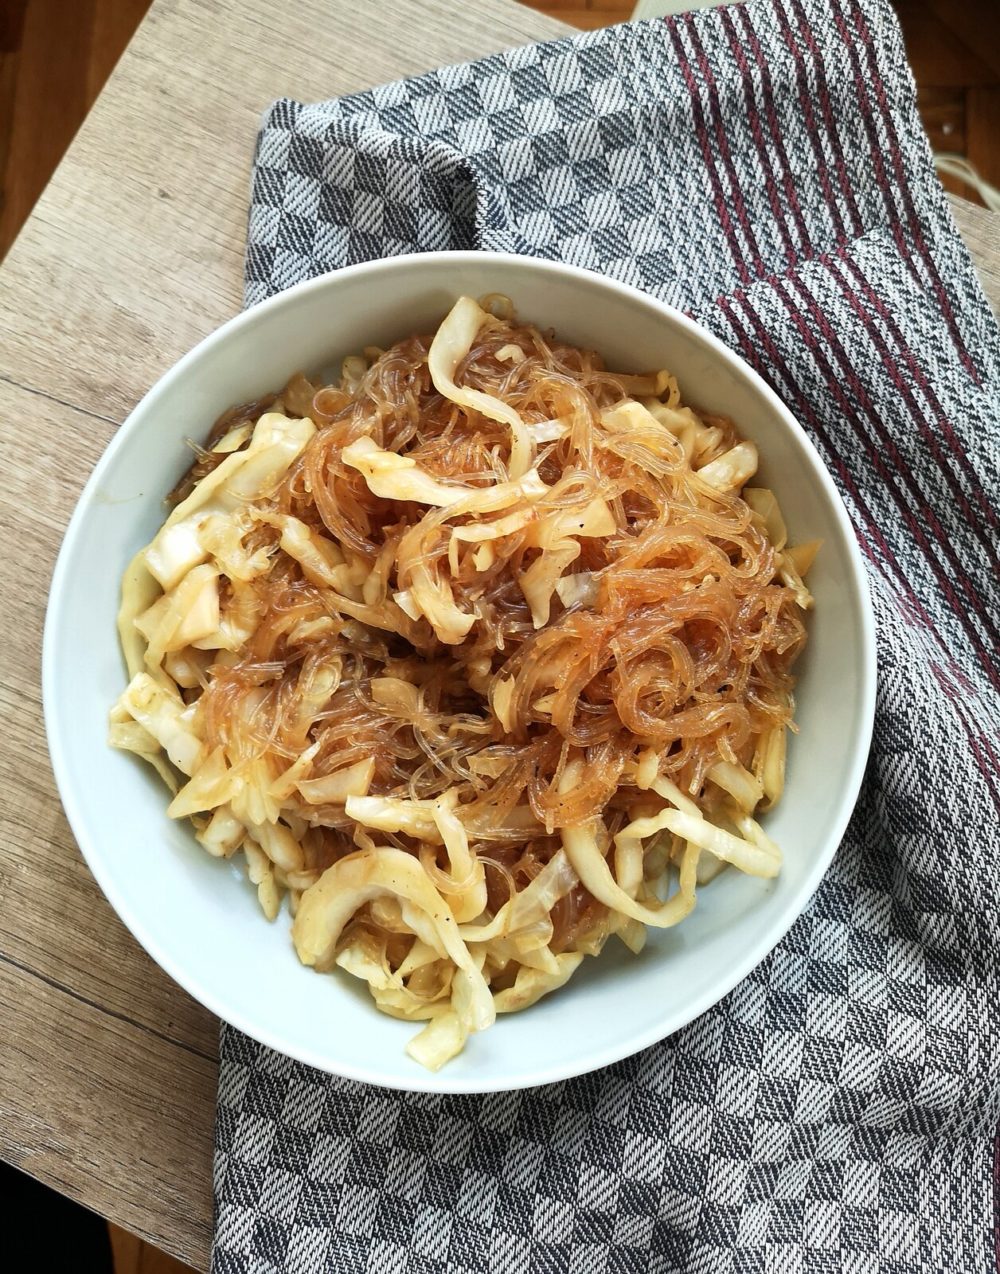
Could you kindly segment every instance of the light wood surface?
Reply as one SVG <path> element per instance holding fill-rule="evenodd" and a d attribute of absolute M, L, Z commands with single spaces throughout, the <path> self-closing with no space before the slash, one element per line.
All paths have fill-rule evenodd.
<path fill-rule="evenodd" d="M 277 95 L 316 99 L 561 32 L 556 21 L 503 0 L 468 0 L 458 23 L 450 0 L 385 0 L 377 6 L 315 0 L 275 6 L 268 0 L 156 0 L 0 271 L 0 423 L 4 476 L 0 491 L 0 715 L 0 1094 L 0 1153 L 11 1162 L 200 1269 L 207 1266 L 211 1221 L 210 1166 L 216 1071 L 216 1022 L 158 970 L 119 923 L 88 874 L 65 823 L 50 773 L 41 719 L 39 657 L 46 589 L 63 528 L 86 476 L 119 423 L 149 385 L 189 347 L 239 308 L 249 166 L 259 111 Z M 957 215 L 995 300 L 1000 299 L 1000 218 L 966 207 Z"/>
<path fill-rule="evenodd" d="M 113 1258 L 114 1274 L 192 1274 L 192 1267 L 167 1254 L 152 1244 L 144 1241 L 131 1233 L 109 1223 L 109 1229 Z"/>

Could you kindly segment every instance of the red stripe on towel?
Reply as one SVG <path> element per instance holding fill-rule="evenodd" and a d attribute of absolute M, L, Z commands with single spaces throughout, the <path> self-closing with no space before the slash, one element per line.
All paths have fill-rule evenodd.
<path fill-rule="evenodd" d="M 843 458 L 820 417 L 802 391 L 767 329 L 743 292 L 736 292 L 732 298 L 719 298 L 717 303 L 736 335 L 747 361 L 766 373 L 770 367 L 781 376 L 788 391 L 785 395 L 801 420 L 808 425 L 827 453 L 827 461 L 835 471 L 863 521 L 863 526 L 857 528 L 863 549 L 875 569 L 884 576 L 889 576 L 893 596 L 908 627 L 925 633 L 933 639 L 941 650 L 945 664 L 956 680 L 968 681 L 954 660 L 951 648 L 911 586 L 908 576 L 882 532 L 877 517 L 868 506 Z M 739 305 L 754 329 L 751 336 L 734 313 L 733 301 Z M 758 348 L 764 349 L 767 357 L 766 364 L 758 355 Z"/>
<path fill-rule="evenodd" d="M 739 277 L 745 285 L 752 280 L 746 265 L 745 255 L 728 210 L 725 196 L 709 143 L 707 126 L 694 75 L 673 19 L 665 19 L 665 26 L 672 41 L 691 101 L 693 120 L 698 141 L 713 188 L 713 197 L 720 224 L 724 232 L 727 244 Z"/>
<path fill-rule="evenodd" d="M 760 252 L 730 149 L 716 83 L 712 69 L 701 42 L 694 17 L 689 13 L 680 16 L 680 20 L 684 21 L 706 88 L 710 116 L 720 157 L 728 179 L 735 211 L 750 253 L 757 278 L 765 276 L 768 272 Z"/>
<path fill-rule="evenodd" d="M 936 395 L 920 368 L 915 355 L 873 286 L 853 259 L 847 253 L 840 253 L 836 259 L 826 261 L 830 274 L 838 283 L 844 296 L 863 322 L 922 437 L 926 440 L 951 491 L 966 517 L 970 529 L 976 536 L 990 559 L 1000 567 L 995 537 L 982 533 L 980 522 L 941 443 L 942 436 L 950 445 L 951 450 L 968 477 L 971 493 L 988 523 L 997 527 L 997 518 L 972 467 Z M 875 323 L 871 323 L 861 303 L 863 297 L 885 323 L 912 380 L 923 393 L 934 415 L 934 424 L 930 425 L 916 400 L 911 385 Z M 838 272 L 836 267 L 837 261 L 847 266 L 857 286 Z"/>
<path fill-rule="evenodd" d="M 878 419 L 868 394 L 821 307 L 798 279 L 793 277 L 792 282 L 842 370 L 838 373 L 830 364 L 801 312 L 785 289 L 785 280 L 775 280 L 775 290 L 806 343 L 836 402 L 861 439 L 869 444 L 872 463 L 931 568 L 959 623 L 979 653 L 982 667 L 992 684 L 1000 691 L 1000 675 L 994 665 L 994 659 L 928 539 L 921 518 L 926 520 L 985 631 L 1000 645 L 1000 638 L 973 582 L 964 571 L 911 469 L 905 463 L 889 433 Z M 918 506 L 915 511 L 894 479 L 896 471 Z M 851 398 L 844 391 L 845 379 L 863 410 L 857 412 Z M 894 471 L 883 459 L 879 442 L 896 467 Z M 864 427 L 870 421 L 879 437 L 874 439 Z"/>
<path fill-rule="evenodd" d="M 978 385 L 981 379 L 976 365 L 961 336 L 954 313 L 910 196 L 898 135 L 875 58 L 873 35 L 864 17 L 853 3 L 853 24 L 864 50 L 866 66 L 862 67 L 858 51 L 858 41 L 851 38 L 845 10 L 839 0 L 832 4 L 833 17 L 843 38 L 850 59 L 859 100 L 868 103 L 870 109 L 862 114 L 869 139 L 872 157 L 897 241 L 904 242 L 901 220 L 905 219 L 961 361 Z M 895 181 L 890 180 L 874 123 L 875 110 L 868 90 L 870 85 L 883 125 L 883 140 L 888 143 L 888 154 L 895 176 Z M 897 195 L 902 206 L 897 208 Z"/>
<path fill-rule="evenodd" d="M 773 143 L 778 130 L 770 128 L 770 144 L 765 136 L 762 121 L 767 114 L 757 106 L 750 67 L 731 15 L 724 6 L 719 12 L 730 46 L 739 68 L 744 100 L 744 110 L 764 175 L 764 187 L 775 223 L 782 237 L 787 265 L 790 269 L 797 264 L 800 254 L 793 239 L 785 209 L 782 205 L 775 165 L 777 146 Z M 807 242 L 803 225 L 800 229 L 803 244 Z"/>

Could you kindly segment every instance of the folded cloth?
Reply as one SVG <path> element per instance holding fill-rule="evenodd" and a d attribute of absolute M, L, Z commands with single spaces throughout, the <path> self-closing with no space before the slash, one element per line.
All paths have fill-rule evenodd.
<path fill-rule="evenodd" d="M 667 1271 L 965 1271 L 994 1269 L 994 1144 L 1000 1089 L 997 899 L 1000 894 L 997 660 L 1000 337 L 935 177 L 898 28 L 885 0 L 755 0 L 751 4 L 577 35 L 317 105 L 277 101 L 265 116 L 256 155 L 246 272 L 248 304 L 319 272 L 372 257 L 442 248 L 485 247 L 562 259 L 625 281 L 692 312 L 767 377 L 809 431 L 841 489 L 868 562 L 879 633 L 876 736 L 864 788 L 843 844 L 815 899 L 774 953 L 716 1007 L 666 1041 L 605 1071 L 532 1091 L 456 1097 L 387 1092 L 312 1071 L 224 1026 L 217 1133 L 214 1271 L 504 1272 L 508 1274 Z"/>

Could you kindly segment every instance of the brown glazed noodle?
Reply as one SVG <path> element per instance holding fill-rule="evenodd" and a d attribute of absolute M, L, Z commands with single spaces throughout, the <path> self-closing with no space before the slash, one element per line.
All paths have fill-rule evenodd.
<path fill-rule="evenodd" d="M 420 1063 L 438 1068 L 499 1013 L 523 1008 L 559 986 L 613 934 L 637 952 L 649 926 L 675 925 L 695 906 L 696 889 L 728 863 L 760 877 L 778 873 L 781 854 L 753 816 L 779 800 L 793 703 L 792 666 L 805 641 L 804 612 L 813 602 L 802 580 L 818 546 L 790 546 L 772 493 L 748 486 L 758 458 L 730 421 L 684 407 L 672 374 L 628 375 L 606 371 L 599 356 L 515 321 L 505 297 L 457 303 L 435 332 L 346 359 L 339 382 L 318 387 L 298 374 L 280 394 L 226 412 L 177 490 L 171 517 L 125 572 L 119 630 L 132 681 L 112 711 L 111 741 L 152 761 L 174 792 L 170 815 L 191 818 L 198 841 L 215 856 L 242 854 L 270 919 L 288 896 L 298 957 L 321 970 L 336 966 L 367 981 L 379 1009 L 425 1026 L 407 1047 Z"/>

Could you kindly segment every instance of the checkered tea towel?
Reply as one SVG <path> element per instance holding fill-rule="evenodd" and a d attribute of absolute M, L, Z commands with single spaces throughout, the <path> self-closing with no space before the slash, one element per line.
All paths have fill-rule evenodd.
<path fill-rule="evenodd" d="M 693 313 L 767 378 L 809 431 L 840 487 L 867 559 L 880 633 L 877 726 L 866 782 L 845 839 L 813 903 L 774 952 L 718 1006 L 664 1042 L 605 1071 L 532 1091 L 456 1097 L 395 1093 L 321 1075 L 224 1027 L 217 1132 L 214 1273 L 526 1274 L 992 1272 L 995 1268 L 994 1141 L 1000 1101 L 998 662 L 998 481 L 1000 477 L 1000 337 L 932 169 L 897 24 L 885 0 L 757 0 L 738 6 L 578 35 L 311 106 L 280 100 L 266 113 L 256 153 L 246 275 L 248 304 L 327 269 L 383 255 L 478 246 L 565 260 L 630 283 Z"/>

